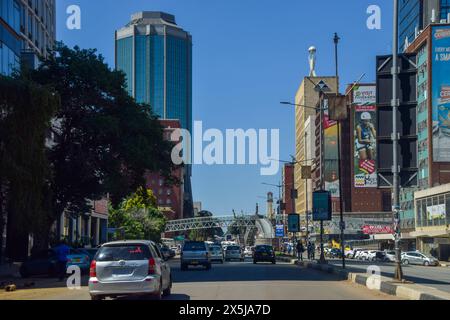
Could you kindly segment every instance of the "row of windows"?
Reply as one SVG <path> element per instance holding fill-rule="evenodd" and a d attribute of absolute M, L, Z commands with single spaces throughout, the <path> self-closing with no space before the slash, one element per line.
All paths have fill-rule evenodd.
<path fill-rule="evenodd" d="M 0 7 L 0 17 L 13 29 L 19 34 L 20 33 L 21 17 L 20 15 L 21 11 L 21 7 L 20 3 L 15 0 L 1 0 Z"/>
<path fill-rule="evenodd" d="M 450 223 L 450 193 L 446 193 L 448 194 L 444 194 L 426 198 L 417 200 L 416 202 L 417 214 L 417 224 L 419 227 L 436 226 L 441 226 Z"/>

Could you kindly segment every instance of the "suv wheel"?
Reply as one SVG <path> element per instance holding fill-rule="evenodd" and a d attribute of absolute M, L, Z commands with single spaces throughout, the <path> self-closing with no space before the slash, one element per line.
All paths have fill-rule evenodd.
<path fill-rule="evenodd" d="M 161 300 L 163 296 L 163 293 L 162 280 L 161 281 L 158 291 L 154 296 L 154 299 L 157 300 Z"/>
<path fill-rule="evenodd" d="M 409 260 L 405 259 L 401 262 L 405 265 L 409 265 Z"/>
<path fill-rule="evenodd" d="M 427 261 L 425 261 L 424 264 L 424 266 L 428 266 L 431 264 Z"/>

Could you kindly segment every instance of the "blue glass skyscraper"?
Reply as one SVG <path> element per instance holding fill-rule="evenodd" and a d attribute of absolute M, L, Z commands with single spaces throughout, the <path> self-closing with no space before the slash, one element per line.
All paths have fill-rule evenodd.
<path fill-rule="evenodd" d="M 128 92 L 135 98 L 137 102 L 149 104 L 162 119 L 176 119 L 180 120 L 182 127 L 191 131 L 192 127 L 192 39 L 190 34 L 178 26 L 173 15 L 160 12 L 141 12 L 133 15 L 130 23 L 116 32 L 116 68 L 126 74 Z"/>
<path fill-rule="evenodd" d="M 162 119 L 173 120 L 179 120 L 182 127 L 192 133 L 192 39 L 191 35 L 176 24 L 174 16 L 163 12 L 140 12 L 132 15 L 131 22 L 124 27 L 116 31 L 115 41 L 116 59 L 116 69 L 123 71 L 126 75 L 127 87 L 129 94 L 134 97 L 137 102 L 149 104 L 157 115 Z M 191 185 L 191 166 L 186 164 L 184 179 L 184 217 L 191 217 L 193 213 L 193 205 Z"/>

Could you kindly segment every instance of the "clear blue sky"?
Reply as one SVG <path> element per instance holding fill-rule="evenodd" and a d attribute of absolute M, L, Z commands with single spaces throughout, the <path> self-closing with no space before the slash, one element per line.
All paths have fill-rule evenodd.
<path fill-rule="evenodd" d="M 193 120 L 202 120 L 205 128 L 231 129 L 238 128 L 280 128 L 281 159 L 290 159 L 289 154 L 295 154 L 294 119 L 294 109 L 280 106 L 279 101 L 292 100 L 303 77 L 308 74 L 307 49 L 314 44 L 318 49 L 317 71 L 318 75 L 334 75 L 334 46 L 332 41 L 333 33 L 337 31 L 341 38 L 340 53 L 341 84 L 353 83 L 363 73 L 367 74 L 363 82 L 375 81 L 375 55 L 390 54 L 392 39 L 392 0 L 323 0 L 319 1 L 293 0 L 142 0 L 113 1 L 109 0 L 57 0 L 57 38 L 70 46 L 78 45 L 83 48 L 96 48 L 106 59 L 110 66 L 114 68 L 114 31 L 129 22 L 131 14 L 138 11 L 164 11 L 175 15 L 177 23 L 193 35 Z M 281 179 L 281 170 L 278 176 L 262 177 L 258 166 L 194 166 L 193 177 L 194 200 L 203 201 L 203 208 L 209 210 L 218 215 L 230 214 L 233 208 L 237 211 L 254 212 L 255 205 L 259 201 L 261 211 L 265 213 L 266 207 L 263 199 L 257 198 L 272 190 L 277 195 L 277 190 L 260 184 L 264 182 L 277 184 Z M 82 30 L 68 30 L 66 26 L 66 8 L 73 4 L 80 5 L 82 12 Z M 366 26 L 368 5 L 380 5 L 382 12 L 382 30 L 368 30 Z"/>

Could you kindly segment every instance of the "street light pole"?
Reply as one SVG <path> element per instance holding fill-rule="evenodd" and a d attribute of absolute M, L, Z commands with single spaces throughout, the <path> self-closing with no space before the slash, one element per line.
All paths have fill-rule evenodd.
<path fill-rule="evenodd" d="M 400 193 L 399 170 L 398 157 L 399 135 L 397 125 L 397 114 L 399 106 L 399 102 L 397 88 L 399 75 L 398 62 L 398 11 L 399 9 L 398 0 L 394 0 L 393 37 L 393 66 L 392 70 L 393 84 L 392 112 L 393 130 L 392 138 L 393 146 L 393 164 L 392 168 L 393 178 L 393 190 L 392 194 L 393 202 L 393 210 L 395 230 L 395 253 L 396 251 L 395 260 L 396 266 L 395 275 L 395 279 L 399 281 L 403 281 L 403 273 L 401 263 L 401 258 L 400 239 L 401 235 L 400 226 L 400 198 L 399 193 Z"/>
<path fill-rule="evenodd" d="M 338 158 L 338 165 L 339 187 L 339 197 L 340 219 L 340 230 L 341 246 L 342 266 L 345 270 L 346 265 L 345 262 L 345 246 L 344 242 L 345 238 L 344 231 L 345 229 L 343 213 L 343 195 L 341 167 L 341 125 L 340 121 L 337 121 L 337 136 Z M 339 93 L 339 82 L 338 59 L 338 46 L 340 38 L 338 36 L 336 32 L 333 39 L 335 46 L 335 60 L 336 70 L 337 92 L 337 96 Z"/>

